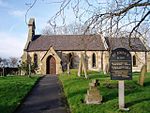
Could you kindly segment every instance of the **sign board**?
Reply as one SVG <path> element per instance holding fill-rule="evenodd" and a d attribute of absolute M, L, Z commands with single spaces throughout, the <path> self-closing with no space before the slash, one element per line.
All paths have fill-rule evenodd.
<path fill-rule="evenodd" d="M 124 48 L 118 48 L 114 50 L 113 49 L 111 54 L 110 57 L 109 61 L 110 63 L 110 75 L 112 80 L 131 80 L 132 78 L 132 61 L 130 52 L 126 49 Z"/>

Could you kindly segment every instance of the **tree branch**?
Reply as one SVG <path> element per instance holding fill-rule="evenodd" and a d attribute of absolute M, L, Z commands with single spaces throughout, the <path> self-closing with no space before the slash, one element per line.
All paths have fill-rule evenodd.
<path fill-rule="evenodd" d="M 38 0 L 34 0 L 34 1 L 27 10 L 25 14 L 25 22 L 28 26 L 27 18 L 27 15 L 30 10 L 31 10 Z"/>

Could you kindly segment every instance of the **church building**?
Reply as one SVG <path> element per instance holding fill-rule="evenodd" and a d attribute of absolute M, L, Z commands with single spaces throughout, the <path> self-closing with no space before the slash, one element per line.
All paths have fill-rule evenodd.
<path fill-rule="evenodd" d="M 66 70 L 67 68 L 67 64 L 70 63 L 70 68 L 78 68 L 79 63 L 80 59 L 82 53 L 86 53 L 85 54 L 87 69 L 90 70 L 101 71 L 105 72 L 108 71 L 109 63 L 109 50 L 111 50 L 119 47 L 123 47 L 129 50 L 132 56 L 132 71 L 134 72 L 138 72 L 140 71 L 143 64 L 147 63 L 147 54 L 148 48 L 140 38 L 131 38 L 131 40 L 132 50 L 130 45 L 129 44 L 129 40 L 126 38 L 114 38 L 104 37 L 104 36 L 100 34 L 101 35 L 36 35 L 35 32 L 35 22 L 34 18 L 29 19 L 28 27 L 29 31 L 28 32 L 28 36 L 27 40 L 22 57 L 22 62 L 34 63 L 36 65 L 37 69 L 36 73 L 39 74 L 59 74 Z"/>

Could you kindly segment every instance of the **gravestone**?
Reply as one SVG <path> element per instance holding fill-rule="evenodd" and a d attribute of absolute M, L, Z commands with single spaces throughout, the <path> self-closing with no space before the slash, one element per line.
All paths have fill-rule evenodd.
<path fill-rule="evenodd" d="M 109 64 L 107 64 L 105 65 L 104 74 L 108 74 L 109 72 Z"/>
<path fill-rule="evenodd" d="M 141 69 L 141 72 L 139 78 L 139 83 L 142 87 L 144 84 L 144 82 L 146 71 L 147 66 L 145 65 L 143 65 Z"/>
<path fill-rule="evenodd" d="M 85 60 L 85 58 L 83 54 L 81 54 L 81 57 L 79 62 L 78 75 L 80 78 L 82 71 L 83 68 L 85 78 L 87 79 L 88 78 L 87 73 L 86 65 Z"/>
<path fill-rule="evenodd" d="M 90 82 L 89 85 L 89 89 L 87 90 L 87 94 L 85 96 L 85 100 L 86 104 L 100 104 L 102 100 L 102 96 L 101 96 L 99 91 L 97 87 L 99 85 L 98 80 L 92 80 L 91 84 Z"/>

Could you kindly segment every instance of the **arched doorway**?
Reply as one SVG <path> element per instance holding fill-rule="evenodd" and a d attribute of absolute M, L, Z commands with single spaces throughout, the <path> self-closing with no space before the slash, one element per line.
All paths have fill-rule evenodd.
<path fill-rule="evenodd" d="M 54 57 L 53 56 L 49 56 L 47 59 L 46 64 L 46 73 L 49 74 L 56 74 L 56 61 Z"/>

